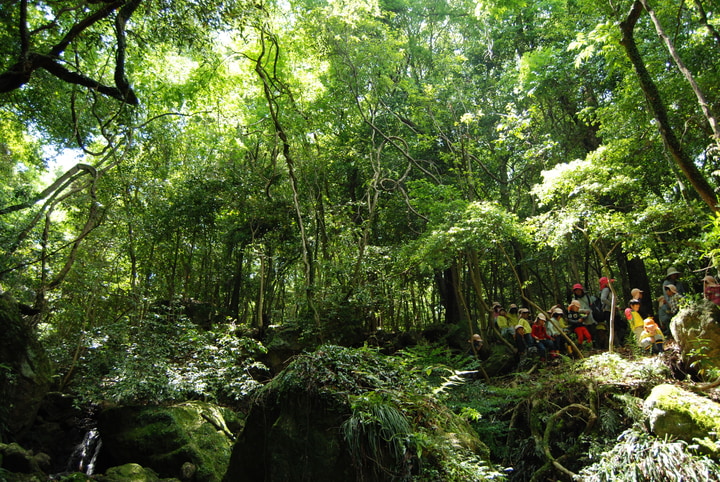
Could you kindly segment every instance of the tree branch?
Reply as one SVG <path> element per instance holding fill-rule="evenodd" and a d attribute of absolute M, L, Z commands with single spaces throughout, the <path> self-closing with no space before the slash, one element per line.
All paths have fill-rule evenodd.
<path fill-rule="evenodd" d="M 0 93 L 6 93 L 18 89 L 30 81 L 33 73 L 41 67 L 64 82 L 84 86 L 131 105 L 140 103 L 125 78 L 125 44 L 124 25 L 142 0 L 118 0 L 104 3 L 101 7 L 74 25 L 57 44 L 53 45 L 46 54 L 30 51 L 31 37 L 27 23 L 27 0 L 22 0 L 20 4 L 20 21 L 19 30 L 20 54 L 16 63 L 0 75 Z M 82 74 L 71 71 L 57 62 L 59 57 L 71 43 L 79 38 L 88 28 L 112 14 L 120 7 L 116 23 L 116 33 L 118 40 L 118 52 L 116 56 L 115 75 L 116 87 L 107 86 Z"/>

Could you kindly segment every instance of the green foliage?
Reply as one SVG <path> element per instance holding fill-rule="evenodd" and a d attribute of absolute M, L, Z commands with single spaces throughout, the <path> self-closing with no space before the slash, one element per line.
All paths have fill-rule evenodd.
<path fill-rule="evenodd" d="M 235 325 L 225 324 L 208 331 L 202 330 L 184 317 L 156 313 L 128 327 L 124 321 L 86 333 L 82 367 L 72 387 L 84 401 L 111 400 L 118 403 L 136 403 L 140 402 L 163 403 L 197 398 L 232 403 L 242 400 L 261 386 L 250 374 L 252 369 L 264 370 L 263 365 L 253 359 L 266 351 L 259 342 L 239 334 Z"/>
<path fill-rule="evenodd" d="M 685 442 L 679 441 L 660 440 L 646 433 L 632 429 L 624 432 L 613 447 L 597 455 L 599 461 L 581 471 L 582 480 L 590 482 L 651 480 L 656 481 L 701 481 L 714 480 L 720 471 L 718 464 L 707 457 L 694 454 Z"/>
<path fill-rule="evenodd" d="M 507 460 L 517 448 L 508 444 L 508 433 L 510 429 L 510 420 L 505 415 L 513 410 L 533 393 L 534 387 L 532 383 L 520 384 L 516 387 L 487 385 L 476 381 L 454 387 L 448 394 L 446 403 L 451 410 L 468 420 L 473 428 L 487 445 L 494 461 Z"/>
<path fill-rule="evenodd" d="M 439 468 L 422 466 L 418 481 L 439 480 L 457 482 L 471 481 L 476 482 L 495 480 L 499 481 L 506 480 L 506 476 L 495 467 L 488 465 L 486 461 L 471 451 L 453 445 L 450 440 L 443 443 L 435 445 L 437 455 L 443 455 L 439 459 Z"/>
<path fill-rule="evenodd" d="M 444 221 L 430 230 L 415 242 L 408 244 L 406 256 L 410 265 L 422 269 L 447 267 L 458 254 L 464 250 L 477 251 L 483 257 L 503 259 L 503 247 L 513 241 L 526 242 L 526 234 L 521 228 L 516 216 L 506 210 L 500 204 L 489 202 L 474 202 L 466 204 L 462 210 L 446 213 Z"/>
<path fill-rule="evenodd" d="M 396 387 L 406 386 L 414 378 L 409 374 L 398 371 L 387 357 L 378 356 L 378 352 L 372 348 L 350 349 L 334 345 L 323 345 L 311 354 L 298 357 L 293 361 L 291 370 L 284 370 L 273 379 L 271 384 L 281 386 L 280 391 L 293 391 L 297 390 L 329 395 L 337 391 L 350 395 L 361 395 L 371 387 L 376 391 L 391 391 Z"/>
<path fill-rule="evenodd" d="M 712 345 L 712 340 L 697 338 L 690 340 L 691 346 L 687 353 L 688 359 L 693 361 L 689 365 L 701 376 L 706 380 L 712 380 L 717 379 L 720 375 L 720 355 L 715 354 L 713 357 L 710 353 L 716 353 L 716 347 Z"/>
<path fill-rule="evenodd" d="M 643 406 L 644 400 L 629 393 L 613 393 L 612 397 L 621 402 L 621 406 L 626 416 L 635 422 L 639 424 L 645 421 L 648 415 L 645 411 Z M 608 431 L 608 433 L 612 433 L 612 431 Z M 620 426 L 619 423 L 616 428 Z"/>
<path fill-rule="evenodd" d="M 452 350 L 447 346 L 436 344 L 418 344 L 401 349 L 393 357 L 401 367 L 426 379 L 430 383 L 439 383 L 458 370 L 469 370 L 476 369 L 479 363 L 477 359 Z"/>
<path fill-rule="evenodd" d="M 710 259 L 714 267 L 720 267 L 720 213 L 710 218 L 710 223 L 705 225 L 704 233 L 702 239 L 703 251 L 703 255 Z"/>

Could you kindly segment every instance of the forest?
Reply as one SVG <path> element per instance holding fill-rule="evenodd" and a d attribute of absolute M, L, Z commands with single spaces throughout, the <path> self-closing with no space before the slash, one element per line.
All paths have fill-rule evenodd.
<path fill-rule="evenodd" d="M 718 480 L 720 443 L 720 308 L 706 297 L 704 277 L 720 275 L 720 17 L 718 0 L 155 0 L 10 0 L 0 3 L 0 403 L 0 480 L 227 480 L 441 480 Z M 610 345 L 582 346 L 573 334 L 555 361 L 522 355 L 496 322 L 493 305 L 516 305 L 548 317 L 556 306 L 566 313 L 576 284 L 599 299 L 599 278 L 611 278 Z M 637 342 L 624 312 L 639 289 L 643 292 L 641 316 L 658 318 L 665 307 L 663 282 L 671 271 L 679 271 L 685 292 L 666 332 L 665 352 L 650 357 Z M 75 448 L 93 443 L 96 460 L 70 464 Z M 180 447 L 159 455 L 169 439 L 184 439 Z M 194 429 L 167 427 L 196 416 Z M 652 414 L 683 412 L 670 422 Z"/>

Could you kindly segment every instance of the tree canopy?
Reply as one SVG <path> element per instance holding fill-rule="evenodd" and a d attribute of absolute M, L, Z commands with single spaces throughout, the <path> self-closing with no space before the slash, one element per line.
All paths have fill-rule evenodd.
<path fill-rule="evenodd" d="M 720 46 L 714 3 L 637 0 L 633 2 L 469 2 L 462 0 L 374 0 L 266 2 L 165 0 L 35 1 L 6 2 L 0 13 L 0 172 L 0 285 L 39 311 L 34 322 L 71 343 L 66 356 L 92 343 L 84 334 L 123 322 L 130 327 L 160 303 L 208 304 L 217 320 L 241 322 L 260 330 L 291 323 L 321 341 L 351 342 L 374 330 L 419 330 L 438 322 L 485 329 L 490 304 L 530 301 L 544 307 L 567 301 L 570 286 L 579 281 L 595 292 L 600 275 L 615 277 L 624 300 L 636 286 L 655 295 L 668 267 L 679 268 L 693 287 L 705 272 L 716 274 L 719 162 L 717 117 Z"/>

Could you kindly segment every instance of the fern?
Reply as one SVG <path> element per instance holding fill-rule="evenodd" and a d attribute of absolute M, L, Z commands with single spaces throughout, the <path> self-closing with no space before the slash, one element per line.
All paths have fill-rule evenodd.
<path fill-rule="evenodd" d="M 670 482 L 678 481 L 693 482 L 705 482 L 711 480 L 717 480 L 717 476 L 720 472 L 720 466 L 709 458 L 693 454 L 684 441 L 672 442 L 655 438 L 646 433 L 631 429 L 624 432 L 618 439 L 618 443 L 610 450 L 601 455 L 600 461 L 584 469 L 580 474 L 582 480 L 588 482 L 633 482 L 637 481 Z"/>
<path fill-rule="evenodd" d="M 408 455 L 412 453 L 410 445 L 412 427 L 401 411 L 394 405 L 376 392 L 369 392 L 354 398 L 352 405 L 353 414 L 342 424 L 343 435 L 355 464 L 359 471 L 363 473 L 369 470 L 376 477 L 389 473 L 398 476 L 409 472 L 408 461 Z"/>

